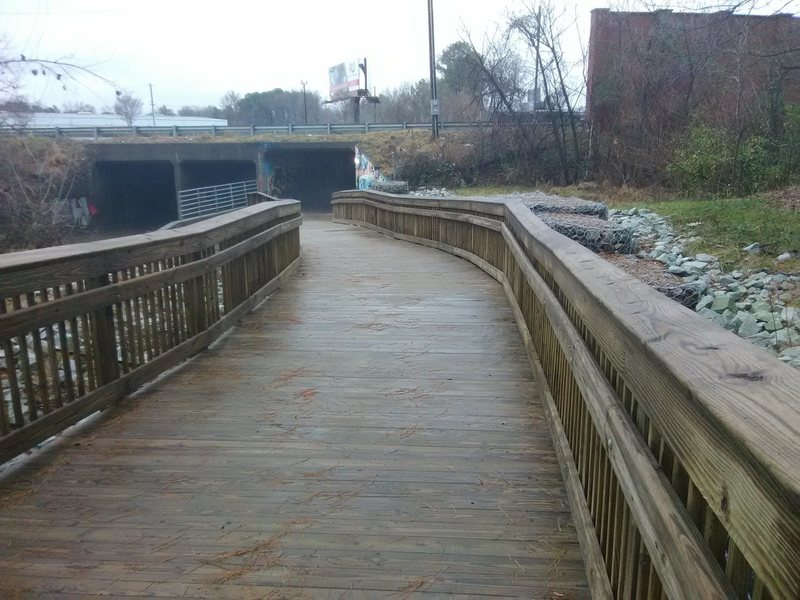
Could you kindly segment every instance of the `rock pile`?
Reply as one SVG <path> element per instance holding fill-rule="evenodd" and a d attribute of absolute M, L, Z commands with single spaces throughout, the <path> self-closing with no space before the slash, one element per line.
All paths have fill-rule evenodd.
<path fill-rule="evenodd" d="M 407 194 L 409 190 L 408 182 L 404 181 L 386 180 L 388 181 L 375 181 L 372 185 L 373 190 L 381 192 L 397 194 Z"/>
<path fill-rule="evenodd" d="M 762 271 L 747 275 L 738 271 L 723 273 L 715 269 L 709 272 L 710 281 L 709 290 L 699 301 L 696 308 L 697 312 L 770 352 L 786 362 L 800 368 L 800 309 L 785 305 L 792 296 L 791 291 L 800 285 L 800 276 L 767 273 Z"/>
<path fill-rule="evenodd" d="M 596 252 L 612 252 L 624 254 L 629 254 L 635 252 L 636 244 L 631 234 L 630 229 L 616 225 L 595 216 L 584 214 L 572 214 L 565 212 L 533 212 L 552 229 L 578 242 L 582 245 Z"/>
<path fill-rule="evenodd" d="M 410 193 L 411 196 L 424 197 L 447 197 L 453 195 L 445 188 L 435 188 L 421 187 L 416 190 Z"/>
<path fill-rule="evenodd" d="M 800 310 L 786 304 L 800 299 L 800 276 L 760 272 L 749 274 L 737 271 L 725 272 L 714 255 L 685 253 L 687 246 L 701 239 L 697 234 L 679 235 L 667 219 L 648 209 L 610 210 L 603 204 L 575 198 L 564 198 L 537 192 L 509 194 L 501 197 L 519 199 L 550 227 L 594 251 L 636 255 L 641 259 L 651 259 L 663 264 L 665 271 L 674 276 L 674 283 L 651 282 L 659 291 L 769 352 L 788 364 L 800 368 Z M 451 195 L 445 188 L 422 188 L 410 193 L 415 196 L 440 197 Z M 688 229 L 698 231 L 702 223 L 688 224 Z"/>
<path fill-rule="evenodd" d="M 637 248 L 630 229 L 608 221 L 608 209 L 605 204 L 573 197 L 563 197 L 545 194 L 541 192 L 532 192 L 528 193 L 516 193 L 509 196 L 520 200 L 548 226 L 569 238 L 596 252 L 634 253 Z"/>
<path fill-rule="evenodd" d="M 800 310 L 786 305 L 792 301 L 800 288 L 800 276 L 768 273 L 764 271 L 748 274 L 738 271 L 725 272 L 721 269 L 717 258 L 709 254 L 684 255 L 684 249 L 689 243 L 699 240 L 698 235 L 679 236 L 666 219 L 649 210 L 633 208 L 627 211 L 609 210 L 609 219 L 623 226 L 631 228 L 642 249 L 638 256 L 654 259 L 664 264 L 668 272 L 681 277 L 684 287 L 693 289 L 697 295 L 694 308 L 698 313 L 766 350 L 785 362 L 800 369 Z M 689 227 L 701 227 L 700 222 Z"/>

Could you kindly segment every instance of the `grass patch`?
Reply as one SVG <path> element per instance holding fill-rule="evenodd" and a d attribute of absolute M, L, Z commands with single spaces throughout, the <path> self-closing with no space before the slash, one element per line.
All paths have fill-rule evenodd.
<path fill-rule="evenodd" d="M 778 202 L 772 197 L 757 197 L 722 199 L 691 199 L 671 197 L 665 190 L 621 187 L 607 187 L 601 185 L 550 187 L 543 192 L 566 197 L 573 196 L 606 203 L 609 207 L 625 210 L 634 207 L 647 208 L 670 219 L 674 227 L 686 237 L 701 237 L 699 241 L 690 244 L 688 250 L 695 253 L 704 252 L 718 256 L 724 269 L 762 269 L 790 274 L 800 274 L 800 259 L 795 258 L 779 263 L 774 259 L 786 251 L 800 252 L 800 212 L 788 201 Z M 535 188 L 517 186 L 481 186 L 455 189 L 457 195 L 494 195 L 530 191 Z M 740 249 L 754 242 L 761 244 L 762 254 L 752 255 Z"/>
<path fill-rule="evenodd" d="M 531 186 L 511 185 L 482 185 L 478 186 L 464 186 L 453 190 L 456 195 L 461 196 L 488 196 L 505 195 L 515 193 L 533 192 L 540 189 Z"/>
<path fill-rule="evenodd" d="M 610 208 L 618 208 L 634 206 L 639 206 L 646 202 L 659 201 L 671 198 L 662 188 L 640 188 L 624 186 L 608 186 L 599 184 L 590 183 L 566 186 L 555 186 L 544 189 L 545 192 L 562 197 L 575 197 L 604 203 Z"/>
<path fill-rule="evenodd" d="M 675 200 L 623 203 L 617 203 L 616 208 L 625 209 L 635 206 L 648 208 L 671 219 L 673 225 L 684 235 L 702 237 L 700 241 L 691 244 L 689 249 L 693 252 L 706 252 L 718 256 L 723 266 L 727 268 L 740 268 L 765 269 L 790 273 L 800 273 L 800 259 L 794 258 L 777 264 L 775 258 L 783 252 L 800 250 L 800 212 L 787 210 L 769 203 L 764 199 L 751 197 L 729 199 Z M 760 255 L 751 255 L 740 248 L 757 241 L 763 247 Z"/>

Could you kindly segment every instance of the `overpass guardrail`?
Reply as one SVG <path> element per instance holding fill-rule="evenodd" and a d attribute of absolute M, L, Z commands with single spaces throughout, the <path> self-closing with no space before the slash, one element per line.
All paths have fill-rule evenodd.
<path fill-rule="evenodd" d="M 431 123 L 375 123 L 353 124 L 329 124 L 303 125 L 293 124 L 274 126 L 186 126 L 82 127 L 0 128 L 0 135 L 32 135 L 78 139 L 108 139 L 130 137 L 247 136 L 252 137 L 264 134 L 299 135 L 326 135 L 354 133 L 365 133 L 386 131 L 431 130 Z M 480 129 L 489 126 L 490 122 L 443 122 L 439 125 L 441 131 Z"/>

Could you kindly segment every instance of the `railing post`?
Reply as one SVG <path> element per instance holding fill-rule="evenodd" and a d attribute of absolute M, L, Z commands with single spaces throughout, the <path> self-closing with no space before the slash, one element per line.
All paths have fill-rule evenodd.
<path fill-rule="evenodd" d="M 329 121 L 327 124 L 327 135 L 331 135 L 331 124 Z"/>
<path fill-rule="evenodd" d="M 251 137 L 255 137 L 255 127 L 256 126 L 252 125 L 250 127 L 250 135 Z"/>
<path fill-rule="evenodd" d="M 216 137 L 217 133 L 216 129 L 216 125 L 212 125 L 211 128 L 211 133 L 212 137 Z"/>
<path fill-rule="evenodd" d="M 293 134 L 294 132 L 294 127 L 292 123 L 289 123 L 288 126 L 288 132 L 289 134 Z"/>
<path fill-rule="evenodd" d="M 117 346 L 115 331 L 113 306 L 109 305 L 92 313 L 92 327 L 93 345 L 95 352 L 94 360 L 97 370 L 98 385 L 102 386 L 116 380 L 120 374 Z M 103 287 L 110 284 L 108 275 L 103 275 L 92 279 L 92 287 Z"/>
<path fill-rule="evenodd" d="M 192 337 L 207 329 L 206 293 L 205 276 L 200 276 L 191 280 L 187 281 L 186 308 L 188 315 L 187 322 L 188 336 Z M 192 261 L 198 261 L 203 259 L 203 252 L 197 252 L 192 255 Z"/>

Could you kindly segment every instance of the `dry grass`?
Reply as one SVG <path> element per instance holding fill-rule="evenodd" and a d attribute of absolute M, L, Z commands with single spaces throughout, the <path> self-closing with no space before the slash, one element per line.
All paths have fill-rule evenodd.
<path fill-rule="evenodd" d="M 305 375 L 308 370 L 304 368 L 297 368 L 295 369 L 291 369 L 283 372 L 276 377 L 267 385 L 261 388 L 265 390 L 271 390 L 283 387 L 298 377 Z"/>
<path fill-rule="evenodd" d="M 402 598 L 407 598 L 417 592 L 422 591 L 433 583 L 434 578 L 430 577 L 422 577 L 422 576 L 411 580 L 397 590 L 397 595 Z"/>
<path fill-rule="evenodd" d="M 282 554 L 280 550 L 280 540 L 290 533 L 291 525 L 286 525 L 282 529 L 265 540 L 261 541 L 250 547 L 219 554 L 205 563 L 218 568 L 223 571 L 218 577 L 213 580 L 213 584 L 221 584 L 244 576 L 250 573 L 260 570 L 267 570 L 277 566 L 284 566 L 280 561 Z M 229 564 L 239 562 L 239 559 L 247 559 L 243 564 Z"/>
<path fill-rule="evenodd" d="M 305 401 L 309 401 L 315 397 L 318 393 L 315 388 L 307 388 L 298 392 L 295 396 L 296 399 L 301 399 Z"/>

